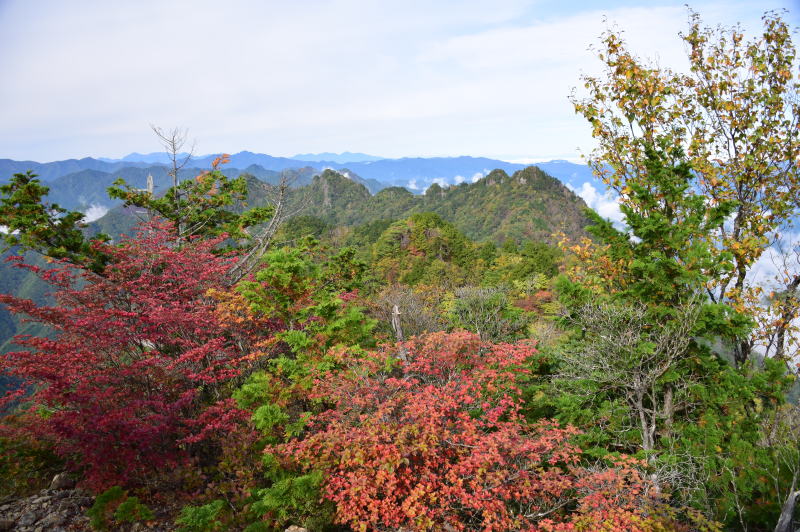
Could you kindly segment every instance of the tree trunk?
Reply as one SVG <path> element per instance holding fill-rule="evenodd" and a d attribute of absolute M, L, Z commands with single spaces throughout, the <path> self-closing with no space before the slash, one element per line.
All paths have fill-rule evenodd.
<path fill-rule="evenodd" d="M 793 490 L 788 496 L 784 503 L 780 517 L 776 526 L 773 532 L 793 532 L 793 518 L 798 497 L 800 497 L 800 490 Z"/>
<path fill-rule="evenodd" d="M 392 313 L 391 326 L 395 333 L 397 342 L 400 343 L 404 341 L 404 337 L 399 317 L 400 313 L 398 305 L 393 305 Z M 407 361 L 407 351 L 405 347 L 401 347 L 399 351 L 399 356 L 402 361 Z"/>
<path fill-rule="evenodd" d="M 654 466 L 655 461 L 655 457 L 653 453 L 654 447 L 655 424 L 648 421 L 647 414 L 643 404 L 643 395 L 637 394 L 635 401 L 635 408 L 638 412 L 640 424 L 640 429 L 642 433 L 642 449 L 646 452 L 648 465 Z M 658 495 L 661 493 L 659 481 L 655 472 L 648 475 L 653 485 L 654 494 Z"/>

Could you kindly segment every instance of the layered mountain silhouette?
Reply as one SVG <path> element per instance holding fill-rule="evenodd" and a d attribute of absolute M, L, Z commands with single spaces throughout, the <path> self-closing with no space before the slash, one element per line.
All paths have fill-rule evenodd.
<path fill-rule="evenodd" d="M 526 165 L 487 158 L 462 156 L 453 157 L 383 159 L 365 154 L 345 152 L 341 154 L 324 153 L 298 155 L 292 158 L 278 157 L 245 151 L 230 155 L 230 163 L 224 168 L 227 175 L 234 176 L 247 172 L 269 183 L 282 171 L 290 169 L 311 168 L 319 173 L 326 169 L 339 170 L 357 180 L 361 179 L 372 193 L 390 186 L 404 187 L 414 193 L 421 193 L 434 183 L 443 186 L 475 182 L 496 168 L 511 173 L 523 169 Z M 124 178 L 139 179 L 139 174 L 129 168 L 147 169 L 144 174 L 151 173 L 156 179 L 164 172 L 157 167 L 166 167 L 170 161 L 165 153 L 140 154 L 132 153 L 121 159 L 95 158 L 72 159 L 45 163 L 0 159 L 0 183 L 9 180 L 12 174 L 31 170 L 46 182 L 52 182 L 62 177 L 88 170 L 110 174 Z M 587 166 L 564 161 L 537 162 L 537 166 L 575 189 L 580 189 L 584 183 L 598 184 Z M 88 195 L 101 198 L 109 178 L 95 174 L 83 174 L 65 181 L 64 188 L 84 180 L 89 181 L 80 185 L 84 197 L 97 177 L 97 192 Z M 218 154 L 192 157 L 184 174 L 196 173 L 209 167 Z M 70 199 L 71 204 L 81 204 L 78 199 Z"/>

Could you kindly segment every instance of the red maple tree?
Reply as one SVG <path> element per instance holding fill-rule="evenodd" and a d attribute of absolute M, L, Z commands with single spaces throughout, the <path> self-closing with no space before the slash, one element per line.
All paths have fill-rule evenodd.
<path fill-rule="evenodd" d="M 198 240 L 178 247 L 170 235 L 169 224 L 153 222 L 115 246 L 97 243 L 111 259 L 102 276 L 64 265 L 46 270 L 18 263 L 20 267 L 31 269 L 57 289 L 55 306 L 38 306 L 32 301 L 1 294 L 0 299 L 11 310 L 50 327 L 50 337 L 17 336 L 16 342 L 25 348 L 0 357 L 0 370 L 19 378 L 32 394 L 23 401 L 36 413 L 34 430 L 53 440 L 56 452 L 85 474 L 86 485 L 99 489 L 115 484 L 132 485 L 156 471 L 183 463 L 201 435 L 247 417 L 230 401 L 225 401 L 219 387 L 240 372 L 243 354 L 215 315 L 215 302 L 206 295 L 210 289 L 222 288 L 233 259 L 213 253 L 222 239 Z M 203 415 L 211 407 L 225 415 Z M 21 388 L 5 400 L 21 397 Z"/>

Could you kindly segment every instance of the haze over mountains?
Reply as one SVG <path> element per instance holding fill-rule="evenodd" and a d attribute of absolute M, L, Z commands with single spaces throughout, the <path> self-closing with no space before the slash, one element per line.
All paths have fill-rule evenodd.
<path fill-rule="evenodd" d="M 230 162 L 225 168 L 226 173 L 233 175 L 246 171 L 260 178 L 286 169 L 309 167 L 321 171 L 327 168 L 345 170 L 369 182 L 368 187 L 372 193 L 388 186 L 402 186 L 415 193 L 421 193 L 434 183 L 444 186 L 476 181 L 496 168 L 511 173 L 523 169 L 528 165 L 487 158 L 466 156 L 450 157 L 387 159 L 361 153 L 340 153 L 300 154 L 290 158 L 243 151 L 230 156 Z M 45 182 L 51 182 L 64 176 L 86 170 L 108 173 L 121 173 L 124 168 L 150 168 L 169 164 L 169 160 L 165 152 L 144 154 L 132 153 L 120 159 L 96 158 L 71 159 L 46 163 L 0 159 L 0 182 L 7 181 L 14 173 L 32 170 Z M 597 181 L 587 166 L 560 160 L 535 163 L 540 168 L 577 191 L 585 182 L 597 186 Z M 194 156 L 187 167 L 195 169 L 207 169 L 218 155 Z"/>
<path fill-rule="evenodd" d="M 445 187 L 478 181 L 496 169 L 512 174 L 530 165 L 480 157 L 449 157 L 388 159 L 362 153 L 345 152 L 338 154 L 329 152 L 300 154 L 290 158 L 246 151 L 230 155 L 230 162 L 222 168 L 226 175 L 233 178 L 245 172 L 266 183 L 276 184 L 287 171 L 293 176 L 293 187 L 309 186 L 313 177 L 326 169 L 334 169 L 346 177 L 364 185 L 372 195 L 388 187 L 402 187 L 415 194 L 423 194 L 432 184 Z M 50 188 L 49 200 L 71 210 L 81 210 L 92 222 L 121 202 L 107 198 L 106 189 L 119 177 L 135 187 L 145 188 L 148 174 L 154 177 L 156 194 L 172 185 L 167 170 L 169 159 L 165 152 L 146 153 L 131 153 L 120 159 L 94 158 L 71 159 L 46 163 L 0 159 L 0 183 L 7 182 L 13 174 L 30 170 L 37 174 Z M 604 187 L 587 166 L 562 160 L 535 163 L 538 168 L 558 179 L 604 217 L 619 221 L 621 216 L 613 198 L 602 193 Z M 180 175 L 180 179 L 192 178 L 211 165 L 217 154 L 193 156 Z"/>
<path fill-rule="evenodd" d="M 297 154 L 291 158 L 302 161 L 314 161 L 321 162 L 328 161 L 336 163 L 361 162 L 378 161 L 386 158 L 360 153 L 354 153 L 345 151 L 339 154 L 336 153 L 326 152 L 315 154 L 311 153 L 303 154 Z"/>

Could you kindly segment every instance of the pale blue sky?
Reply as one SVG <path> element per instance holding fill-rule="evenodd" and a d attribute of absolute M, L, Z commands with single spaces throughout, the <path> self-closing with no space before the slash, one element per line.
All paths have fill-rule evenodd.
<path fill-rule="evenodd" d="M 625 31 L 632 48 L 649 57 L 657 53 L 660 63 L 681 68 L 683 47 L 676 34 L 687 26 L 684 2 L 644 1 L 589 2 L 504 0 L 459 2 L 346 0 L 338 1 L 88 1 L 0 0 L 0 158 L 48 160 L 88 156 L 118 157 L 130 152 L 159 151 L 148 124 L 188 127 L 200 153 L 249 150 L 277 155 L 327 151 L 359 151 L 388 157 L 475 155 L 509 160 L 575 158 L 592 147 L 587 127 L 573 112 L 567 98 L 582 72 L 592 72 L 599 64 L 587 49 L 604 29 L 604 17 Z M 800 6 L 792 0 L 758 1 L 692 2 L 708 24 L 741 22 L 747 29 L 758 30 L 760 16 L 766 9 L 789 8 L 789 20 L 797 28 Z"/>

